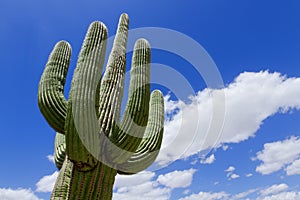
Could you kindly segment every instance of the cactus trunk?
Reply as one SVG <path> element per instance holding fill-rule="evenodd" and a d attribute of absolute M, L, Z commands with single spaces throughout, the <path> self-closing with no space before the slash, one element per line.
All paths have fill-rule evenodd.
<path fill-rule="evenodd" d="M 78 170 L 73 164 L 70 160 L 66 160 L 57 179 L 51 198 L 51 200 L 79 199 L 99 199 L 108 200 L 112 199 L 113 184 L 117 173 L 115 169 L 109 167 L 101 163 L 98 164 L 94 169 L 87 172 L 83 172 Z"/>

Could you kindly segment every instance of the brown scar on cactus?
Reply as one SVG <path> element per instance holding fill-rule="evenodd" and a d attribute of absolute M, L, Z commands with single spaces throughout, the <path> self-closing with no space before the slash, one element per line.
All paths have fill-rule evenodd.
<path fill-rule="evenodd" d="M 93 200 L 98 199 L 105 200 L 112 199 L 114 182 L 116 174 L 135 174 L 149 167 L 157 157 L 162 142 L 164 118 L 164 103 L 162 93 L 158 90 L 150 91 L 150 45 L 145 39 L 139 39 L 135 44 L 130 75 L 129 95 L 122 120 L 120 114 L 124 85 L 124 78 L 126 70 L 126 50 L 129 20 L 126 13 L 120 16 L 117 32 L 103 78 L 98 80 L 93 84 L 95 73 L 102 72 L 104 63 L 107 37 L 107 28 L 102 22 L 93 22 L 90 26 L 85 37 L 78 59 L 72 82 L 68 102 L 64 96 L 64 89 L 71 56 L 71 46 L 65 41 L 58 42 L 51 53 L 41 78 L 38 90 L 38 104 L 41 112 L 48 123 L 56 132 L 54 158 L 56 165 L 60 170 L 52 193 L 51 200 L 74 200 L 78 199 Z M 84 133 L 76 125 L 82 121 L 88 122 L 94 115 L 97 119 L 98 132 L 87 124 Z M 94 102 L 92 106 L 95 112 L 86 114 L 84 106 L 79 105 L 90 104 L 85 102 Z M 85 146 L 86 142 L 93 145 L 93 152 Z M 113 145 L 107 146 L 101 139 L 107 139 Z M 79 115 L 82 119 L 77 119 L 74 113 Z M 76 104 L 77 101 L 83 102 L 82 104 Z"/>

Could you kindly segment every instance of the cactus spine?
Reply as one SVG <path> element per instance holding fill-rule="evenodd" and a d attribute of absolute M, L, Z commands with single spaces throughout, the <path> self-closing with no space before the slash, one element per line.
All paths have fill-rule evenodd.
<path fill-rule="evenodd" d="M 148 42 L 144 39 L 140 39 L 136 42 L 132 60 L 131 75 L 128 99 L 122 120 L 120 120 L 120 111 L 123 92 L 124 78 L 126 69 L 126 49 L 128 29 L 128 18 L 127 14 L 122 14 L 119 21 L 118 28 L 114 43 L 103 78 L 97 79 L 103 68 L 106 47 L 107 31 L 105 25 L 100 22 L 94 22 L 90 25 L 81 49 L 74 74 L 68 101 L 64 98 L 64 87 L 71 56 L 71 47 L 67 42 L 63 41 L 57 43 L 51 53 L 40 81 L 38 93 L 38 104 L 41 112 L 51 127 L 56 131 L 54 159 L 60 172 L 56 181 L 51 198 L 52 200 L 99 199 L 112 199 L 113 184 L 117 173 L 130 175 L 145 169 L 155 160 L 161 145 L 163 131 L 164 113 L 163 97 L 160 91 L 156 90 L 150 94 L 150 48 Z M 93 119 L 96 115 L 97 129 L 93 125 Z M 80 127 L 84 127 L 84 135 Z"/>

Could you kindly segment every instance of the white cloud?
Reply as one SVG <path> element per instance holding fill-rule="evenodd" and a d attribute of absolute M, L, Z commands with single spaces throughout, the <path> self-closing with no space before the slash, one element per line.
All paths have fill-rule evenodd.
<path fill-rule="evenodd" d="M 269 143 L 264 144 L 264 148 L 262 151 L 258 152 L 256 158 L 263 162 L 256 169 L 256 171 L 262 174 L 269 174 L 277 171 L 283 168 L 287 165 L 291 164 L 291 165 L 288 170 L 287 168 L 287 173 L 290 175 L 296 172 L 294 167 L 300 166 L 298 162 L 294 163 L 293 163 L 300 155 L 300 138 L 296 137 L 291 137 L 285 140 Z"/>
<path fill-rule="evenodd" d="M 55 182 L 59 172 L 55 171 L 53 174 L 42 177 L 36 184 L 37 189 L 35 190 L 38 192 L 52 192 Z"/>
<path fill-rule="evenodd" d="M 260 191 L 261 195 L 264 196 L 277 194 L 284 191 L 288 189 L 288 185 L 283 183 L 284 184 L 276 184 L 269 187 L 265 189 Z"/>
<path fill-rule="evenodd" d="M 227 199 L 228 196 L 229 195 L 224 192 L 213 193 L 207 192 L 200 192 L 197 194 L 193 194 L 189 196 L 182 198 L 178 199 L 181 200 L 214 200 Z"/>
<path fill-rule="evenodd" d="M 256 132 L 260 127 L 265 119 L 279 112 L 286 112 L 292 109 L 300 109 L 300 78 L 287 78 L 278 73 L 271 73 L 267 71 L 256 72 L 258 73 L 246 72 L 241 74 L 230 84 L 226 88 L 217 90 L 205 89 L 190 97 L 190 103 L 179 101 L 170 101 L 167 96 L 165 99 L 167 111 L 170 114 L 174 108 L 175 114 L 165 122 L 165 130 L 162 148 L 156 161 L 161 165 L 165 165 L 179 158 L 186 158 L 213 147 L 219 147 L 224 143 L 238 143 L 254 136 Z M 215 131 L 222 127 L 216 127 L 215 124 L 222 121 L 222 102 L 223 104 L 225 95 L 225 117 L 224 124 L 219 123 L 220 126 L 223 124 L 223 128 L 221 132 Z M 221 115 L 216 114 L 220 111 Z"/>
<path fill-rule="evenodd" d="M 185 104 L 181 101 L 176 101 L 170 100 L 171 95 L 170 94 L 166 94 L 168 95 L 164 96 L 164 102 L 165 114 L 167 115 L 168 119 L 172 119 L 172 116 L 178 112 L 184 105 Z"/>
<path fill-rule="evenodd" d="M 145 171 L 134 175 L 127 176 L 125 175 L 117 175 L 115 180 L 114 187 L 115 188 L 119 188 L 129 186 L 134 186 L 142 184 L 146 182 L 149 182 L 154 178 L 155 174 L 154 172 Z"/>
<path fill-rule="evenodd" d="M 179 171 L 175 171 L 168 173 L 164 175 L 159 175 L 157 181 L 161 184 L 170 188 L 183 188 L 187 187 L 191 185 L 193 178 L 193 174 L 197 171 L 194 169 L 188 169 L 190 170 Z"/>
<path fill-rule="evenodd" d="M 194 165 L 198 163 L 198 159 L 195 159 L 189 163 L 192 165 Z"/>
<path fill-rule="evenodd" d="M 33 192 L 32 190 L 28 189 L 21 189 L 23 188 L 16 189 L 4 188 L 0 188 L 0 199 L 3 200 L 18 200 L 22 199 L 23 200 L 40 200 Z"/>
<path fill-rule="evenodd" d="M 235 167 L 234 166 L 230 166 L 225 170 L 223 171 L 227 172 L 227 175 L 226 175 L 228 178 L 228 180 L 236 179 L 240 177 L 238 174 L 232 172 L 236 171 L 235 170 Z"/>
<path fill-rule="evenodd" d="M 260 200 L 299 200 L 300 198 L 300 192 L 284 192 L 277 194 L 268 196 L 261 198 L 257 198 Z"/>
<path fill-rule="evenodd" d="M 240 177 L 238 174 L 232 173 L 234 174 L 231 174 L 229 179 L 231 180 L 232 179 L 236 179 Z"/>
<path fill-rule="evenodd" d="M 230 199 L 235 200 L 243 200 L 241 199 L 246 200 L 245 198 L 251 194 L 255 193 L 255 191 L 256 193 L 258 189 L 250 189 L 250 190 L 243 192 L 237 194 L 231 197 Z"/>
<path fill-rule="evenodd" d="M 141 198 L 147 200 L 154 200 L 152 199 L 164 200 L 169 199 L 171 191 L 171 189 L 169 188 L 161 188 L 156 186 L 155 182 L 147 182 L 142 184 L 134 186 L 129 186 L 120 188 L 115 192 L 113 194 L 113 199 L 116 200 L 140 200 Z"/>
<path fill-rule="evenodd" d="M 191 192 L 191 190 L 189 189 L 185 189 L 187 190 L 184 190 L 183 194 L 186 195 L 190 194 Z"/>
<path fill-rule="evenodd" d="M 223 151 L 225 151 L 230 147 L 228 145 L 224 145 L 223 143 L 222 147 Z"/>
<path fill-rule="evenodd" d="M 286 191 L 290 188 L 289 187 L 287 184 L 283 183 L 282 184 L 278 184 L 272 185 L 272 186 L 260 191 L 260 195 L 261 194 L 257 199 L 258 200 L 299 200 L 300 198 L 300 192 L 298 191 Z"/>
<path fill-rule="evenodd" d="M 231 166 L 230 166 L 224 171 L 227 172 L 233 172 L 235 169 L 235 167 Z"/>
<path fill-rule="evenodd" d="M 129 176 L 123 175 L 117 175 L 115 180 L 113 198 L 115 200 L 125 200 L 123 199 L 137 200 L 141 199 L 141 197 L 146 200 L 150 200 L 154 199 L 163 200 L 169 199 L 171 192 L 171 188 L 164 187 L 160 187 L 157 181 L 158 180 L 154 180 L 155 174 L 154 172 L 145 171 L 134 175 Z"/>
<path fill-rule="evenodd" d="M 291 164 L 292 165 L 287 166 L 286 171 L 287 175 L 293 175 L 300 174 L 300 159 L 296 160 Z"/>
<path fill-rule="evenodd" d="M 254 175 L 251 173 L 249 173 L 244 176 L 248 177 L 252 177 Z"/>
<path fill-rule="evenodd" d="M 155 178 L 155 173 L 147 171 L 139 173 L 135 175 L 129 176 L 124 176 L 118 175 L 115 180 L 114 189 L 113 199 L 116 200 L 123 199 L 137 200 L 141 199 L 150 200 L 154 199 L 163 200 L 169 199 L 172 191 L 176 188 L 185 188 L 191 185 L 193 178 L 193 174 L 197 171 L 194 169 L 187 170 L 179 171 L 174 171 L 166 174 L 162 174 Z M 186 189 L 185 193 L 189 193 L 190 191 Z"/>
<path fill-rule="evenodd" d="M 55 163 L 54 159 L 54 155 L 48 155 L 47 158 L 49 162 Z"/>
<path fill-rule="evenodd" d="M 205 159 L 202 159 L 200 162 L 200 163 L 205 164 L 212 164 L 216 159 L 215 160 L 215 156 L 213 153 L 211 156 Z"/>

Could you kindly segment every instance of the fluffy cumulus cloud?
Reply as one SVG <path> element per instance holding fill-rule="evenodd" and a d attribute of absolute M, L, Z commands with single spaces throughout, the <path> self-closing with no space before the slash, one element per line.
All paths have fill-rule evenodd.
<path fill-rule="evenodd" d="M 150 181 L 152 182 L 148 182 L 134 186 L 130 186 L 119 188 L 118 188 L 116 192 L 113 193 L 113 199 L 116 200 L 125 200 L 123 199 L 138 200 L 142 199 L 149 200 L 157 199 L 160 200 L 164 200 L 169 199 L 171 191 L 171 188 L 159 187 L 154 183 L 156 182 Z"/>
<path fill-rule="evenodd" d="M 129 176 L 125 176 L 117 175 L 115 180 L 114 187 L 115 188 L 122 188 L 128 186 L 133 186 L 140 185 L 146 182 L 149 182 L 154 178 L 155 174 L 154 172 L 145 171 L 134 175 Z"/>
<path fill-rule="evenodd" d="M 300 172 L 299 168 L 300 164 L 300 162 L 298 158 L 300 157 L 300 138 L 292 136 L 292 137 L 282 141 L 278 141 L 264 144 L 264 148 L 263 150 L 258 152 L 256 157 L 255 158 L 263 162 L 256 168 L 256 171 L 262 174 L 269 174 L 277 171 L 283 168 L 285 168 L 286 171 L 288 175 L 299 174 Z"/>
<path fill-rule="evenodd" d="M 191 169 L 189 170 L 179 171 L 175 171 L 168 173 L 164 175 L 159 175 L 157 181 L 161 184 L 166 186 L 170 188 L 184 188 L 190 186 L 192 182 L 193 178 L 193 176 L 196 171 L 195 169 Z"/>
<path fill-rule="evenodd" d="M 21 189 L 23 188 L 17 189 L 4 188 L 0 188 L 0 199 L 3 200 L 21 200 L 19 199 L 26 200 L 40 200 L 33 192 L 32 190 L 28 189 Z"/>
<path fill-rule="evenodd" d="M 56 170 L 53 174 L 42 177 L 36 184 L 37 189 L 35 190 L 38 192 L 51 192 L 54 186 L 56 179 L 58 175 L 58 173 Z"/>
<path fill-rule="evenodd" d="M 0 199 L 3 200 L 21 200 L 19 199 L 26 200 L 42 200 L 35 194 L 41 192 L 46 193 L 51 192 L 54 186 L 58 173 L 56 170 L 53 174 L 42 177 L 36 184 L 36 189 L 37 190 L 33 191 L 30 189 L 26 189 L 20 188 L 16 189 L 6 188 L 0 188 Z M 48 158 L 50 157 L 48 156 L 47 156 Z M 51 159 L 48 160 L 51 161 Z"/>
<path fill-rule="evenodd" d="M 165 200 L 170 198 L 172 191 L 176 188 L 185 188 L 191 185 L 193 179 L 193 175 L 197 171 L 193 169 L 178 171 L 168 172 L 170 173 L 160 175 L 156 177 L 155 173 L 146 171 L 130 176 L 124 176 L 118 175 L 115 182 L 114 189 L 113 200 L 123 199 L 128 199 L 132 200 L 139 199 L 151 200 L 154 199 Z"/>
<path fill-rule="evenodd" d="M 286 171 L 287 175 L 293 175 L 300 174 L 300 159 L 296 159 L 298 160 L 292 161 L 294 162 L 290 165 L 286 167 Z"/>
<path fill-rule="evenodd" d="M 267 71 L 260 72 L 246 72 L 242 73 L 231 83 L 222 89 L 205 89 L 190 97 L 190 102 L 176 101 L 171 101 L 169 94 L 165 99 L 166 108 L 168 117 L 165 123 L 165 130 L 162 148 L 157 160 L 160 165 L 165 165 L 179 158 L 186 158 L 208 148 L 220 147 L 224 144 L 234 143 L 238 143 L 254 136 L 256 132 L 260 127 L 265 119 L 279 112 L 283 113 L 293 109 L 300 109 L 300 78 L 288 78 L 278 73 L 271 73 Z"/>
<path fill-rule="evenodd" d="M 129 176 L 125 176 L 117 175 L 115 180 L 113 198 L 114 200 L 123 199 L 128 199 L 137 200 L 142 198 L 147 200 L 156 199 L 162 200 L 165 199 L 169 199 L 170 193 L 171 193 L 171 189 L 163 187 L 160 187 L 157 182 L 154 178 L 156 173 L 152 172 L 146 171 L 133 175 Z"/>

